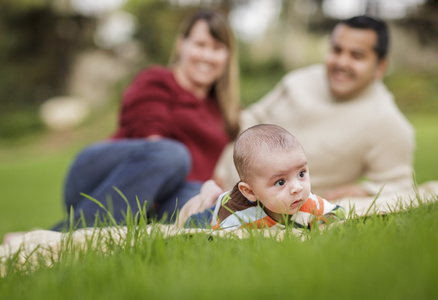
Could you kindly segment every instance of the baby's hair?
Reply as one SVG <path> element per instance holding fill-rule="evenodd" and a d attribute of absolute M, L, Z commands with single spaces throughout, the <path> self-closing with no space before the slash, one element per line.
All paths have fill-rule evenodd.
<path fill-rule="evenodd" d="M 251 173 L 254 162 L 254 158 L 258 157 L 258 153 L 272 153 L 272 155 L 281 150 L 292 150 L 298 147 L 302 149 L 302 145 L 300 143 L 290 132 L 279 126 L 271 124 L 260 124 L 249 128 L 241 133 L 236 140 L 234 145 L 233 158 L 235 166 L 241 180 L 245 181 Z"/>

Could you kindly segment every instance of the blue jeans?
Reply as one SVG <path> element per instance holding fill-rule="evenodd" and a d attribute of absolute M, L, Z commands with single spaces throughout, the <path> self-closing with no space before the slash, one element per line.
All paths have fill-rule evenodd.
<path fill-rule="evenodd" d="M 194 181 L 190 182 L 185 179 L 191 167 L 191 157 L 186 147 L 180 142 L 168 139 L 149 141 L 145 139 L 127 139 L 123 140 L 109 141 L 92 145 L 84 149 L 77 157 L 73 163 L 66 178 L 64 194 L 65 206 L 69 215 L 71 206 L 74 212 L 74 218 L 75 224 L 81 217 L 82 211 L 87 226 L 93 226 L 98 212 L 101 218 L 106 215 L 105 209 L 80 194 L 83 193 L 97 200 L 110 210 L 115 220 L 119 223 L 124 222 L 127 204 L 123 198 L 113 187 L 119 189 L 127 199 L 134 215 L 139 211 L 137 196 L 142 208 L 145 201 L 147 212 L 154 211 L 157 218 L 173 222 L 170 217 L 176 209 L 180 209 L 190 198 L 199 193 L 202 183 Z M 68 220 L 55 226 L 52 230 L 62 230 L 69 227 Z"/>

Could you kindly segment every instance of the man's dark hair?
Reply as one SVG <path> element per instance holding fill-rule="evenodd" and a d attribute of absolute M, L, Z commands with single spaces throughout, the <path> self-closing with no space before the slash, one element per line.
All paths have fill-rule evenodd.
<path fill-rule="evenodd" d="M 340 21 L 339 24 L 343 24 L 349 27 L 359 29 L 369 29 L 374 31 L 377 35 L 377 42 L 374 48 L 379 60 L 386 57 L 387 55 L 389 44 L 389 35 L 387 26 L 385 22 L 379 19 L 365 15 L 361 15 L 363 16 L 358 16 L 345 20 Z"/>

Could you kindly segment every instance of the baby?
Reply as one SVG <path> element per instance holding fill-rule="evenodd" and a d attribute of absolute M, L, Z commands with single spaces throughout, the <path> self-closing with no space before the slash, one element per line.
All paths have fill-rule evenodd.
<path fill-rule="evenodd" d="M 309 228 L 344 219 L 346 214 L 344 209 L 321 198 L 311 193 L 310 180 L 307 159 L 302 146 L 293 135 L 281 127 L 269 124 L 260 124 L 252 127 L 244 131 L 237 139 L 234 146 L 234 163 L 239 175 L 240 180 L 231 191 L 220 195 L 214 209 L 211 225 L 214 229 L 225 229 L 230 230 L 245 227 L 255 228 L 282 227 L 289 225 L 298 228 Z M 202 189 L 199 198 L 195 200 L 211 204 L 211 195 L 204 194 Z M 214 188 L 213 182 L 206 182 L 209 192 L 218 193 L 218 187 Z M 201 216 L 205 217 L 205 213 L 194 218 L 199 220 Z"/>

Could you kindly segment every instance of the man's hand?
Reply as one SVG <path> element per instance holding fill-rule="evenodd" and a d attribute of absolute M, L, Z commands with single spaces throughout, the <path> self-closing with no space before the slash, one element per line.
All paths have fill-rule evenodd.
<path fill-rule="evenodd" d="M 360 185 L 358 184 L 351 184 L 349 185 L 341 186 L 341 187 L 331 190 L 327 192 L 323 196 L 325 199 L 330 201 L 345 197 L 366 197 L 371 195 Z"/>
<path fill-rule="evenodd" d="M 223 178 L 216 175 L 214 175 L 213 178 L 213 180 L 216 184 L 218 186 L 222 189 L 225 189 L 225 180 Z"/>

